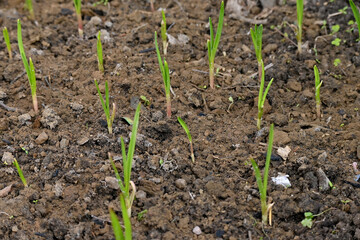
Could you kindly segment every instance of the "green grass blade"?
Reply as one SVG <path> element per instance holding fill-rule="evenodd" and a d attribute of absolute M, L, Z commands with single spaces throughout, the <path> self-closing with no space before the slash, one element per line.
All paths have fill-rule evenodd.
<path fill-rule="evenodd" d="M 74 0 L 74 4 L 75 8 L 77 14 L 81 14 L 81 0 Z"/>
<path fill-rule="evenodd" d="M 116 178 L 118 182 L 120 190 L 123 192 L 125 191 L 125 188 L 120 176 L 114 162 L 110 153 L 108 153 L 109 160 L 115 173 Z"/>
<path fill-rule="evenodd" d="M 316 65 L 314 65 L 314 69 L 315 83 L 315 96 L 316 102 L 320 102 L 320 78 L 318 69 Z"/>
<path fill-rule="evenodd" d="M 254 27 L 254 31 L 252 28 L 250 30 L 253 43 L 256 55 L 258 62 L 260 62 L 262 58 L 262 53 L 261 55 L 262 47 L 262 41 L 263 25 L 258 25 L 260 26 L 255 25 Z"/>
<path fill-rule="evenodd" d="M 130 139 L 127 156 L 127 169 L 124 169 L 124 173 L 126 170 L 127 174 L 126 178 L 124 177 L 125 186 L 127 194 L 129 192 L 130 182 L 131 173 L 133 157 L 134 156 L 136 141 L 137 134 L 139 123 L 139 118 L 140 114 L 141 104 L 139 103 L 136 110 L 133 123 L 131 136 Z"/>
<path fill-rule="evenodd" d="M 212 21 L 210 16 L 209 18 L 209 22 L 210 34 L 210 49 L 213 49 L 214 43 L 214 34 Z"/>
<path fill-rule="evenodd" d="M 260 194 L 261 193 L 263 189 L 263 185 L 261 173 L 258 166 L 255 161 L 254 159 L 250 159 L 251 163 L 253 167 L 257 183 L 259 190 Z"/>
<path fill-rule="evenodd" d="M 34 17 L 34 12 L 33 7 L 32 0 L 26 0 L 25 3 L 26 8 L 29 12 L 31 21 L 32 20 L 34 20 L 35 16 Z"/>
<path fill-rule="evenodd" d="M 303 21 L 303 8 L 304 8 L 303 4 L 303 0 L 297 0 L 297 19 L 298 29 L 297 38 L 298 42 L 301 42 L 302 38 L 302 29 L 303 23 L 302 25 Z"/>
<path fill-rule="evenodd" d="M 359 37 L 358 40 L 360 40 L 360 14 L 358 9 L 352 0 L 349 0 L 350 5 L 352 9 L 352 11 L 354 15 L 358 28 L 359 33 Z"/>
<path fill-rule="evenodd" d="M 263 92 L 265 79 L 265 75 L 264 64 L 262 60 L 261 61 L 262 72 L 261 79 L 259 92 L 258 99 L 258 109 L 260 110 L 262 107 L 264 103 L 262 102 L 263 98 Z"/>
<path fill-rule="evenodd" d="M 101 103 L 102 106 L 106 116 L 107 122 L 109 118 L 110 120 L 110 115 L 109 111 L 110 111 L 108 107 L 108 99 L 105 105 L 105 103 L 99 87 L 97 80 L 95 79 L 94 81 L 98 92 Z M 104 86 L 107 86 L 107 81 L 105 83 L 106 85 Z"/>
<path fill-rule="evenodd" d="M 224 3 L 222 0 L 221 7 L 219 17 L 217 30 L 213 46 L 212 47 L 212 55 L 215 59 L 216 52 L 219 44 L 222 31 L 223 26 L 224 10 Z"/>
<path fill-rule="evenodd" d="M 158 60 L 160 69 L 163 77 L 163 79 L 165 75 L 164 74 L 164 67 L 161 57 L 158 45 L 157 38 L 157 33 L 155 30 L 154 39 L 156 50 Z"/>
<path fill-rule="evenodd" d="M 12 59 L 12 53 L 10 41 L 9 35 L 8 31 L 6 27 L 3 28 L 3 33 L 4 41 L 5 41 L 9 56 L 10 59 Z"/>
<path fill-rule="evenodd" d="M 21 28 L 21 24 L 20 19 L 18 19 L 17 24 L 17 32 L 18 42 L 19 50 L 22 60 L 23 61 L 26 72 L 29 79 L 30 82 L 30 70 L 28 61 L 24 50 L 22 38 Z"/>
<path fill-rule="evenodd" d="M 127 240 L 131 240 L 132 238 L 132 232 L 130 216 L 128 216 L 125 200 L 123 194 L 120 194 L 120 203 L 122 211 L 122 215 L 124 223 L 125 231 L 125 239 Z"/>
<path fill-rule="evenodd" d="M 263 185 L 264 189 L 264 195 L 266 196 L 267 187 L 268 181 L 268 176 L 270 164 L 271 158 L 272 148 L 273 144 L 274 128 L 274 124 L 271 124 L 270 126 L 270 130 L 268 143 L 268 147 L 267 151 L 265 167 L 264 172 Z"/>
<path fill-rule="evenodd" d="M 185 131 L 188 137 L 190 144 L 192 141 L 192 137 L 188 128 L 185 122 L 179 117 L 178 116 L 178 121 Z"/>
<path fill-rule="evenodd" d="M 164 79 L 165 91 L 167 96 L 170 96 L 170 80 L 169 69 L 168 64 L 166 60 L 164 60 L 164 69 L 165 75 Z"/>
<path fill-rule="evenodd" d="M 108 115 L 110 120 L 110 111 L 109 96 L 109 92 L 108 83 L 109 82 L 105 81 L 105 100 L 106 108 L 108 112 L 107 117 Z"/>
<path fill-rule="evenodd" d="M 14 161 L 13 163 L 17 170 L 20 178 L 22 182 L 25 187 L 28 187 L 27 181 L 26 180 L 20 167 L 16 159 L 14 157 Z"/>
<path fill-rule="evenodd" d="M 263 107 L 266 99 L 266 97 L 273 81 L 274 80 L 273 77 L 267 86 L 267 88 L 265 90 L 263 97 L 262 103 L 262 107 Z"/>
<path fill-rule="evenodd" d="M 97 38 L 97 49 L 98 61 L 98 65 L 99 71 L 104 72 L 103 61 L 103 55 L 101 39 L 101 33 L 99 30 Z"/>
<path fill-rule="evenodd" d="M 166 23 L 166 19 L 164 11 L 162 9 L 162 16 L 161 29 L 161 33 L 162 41 L 166 41 L 167 39 L 166 33 L 167 29 Z"/>
<path fill-rule="evenodd" d="M 110 208 L 109 208 L 111 223 L 112 225 L 115 238 L 115 240 L 125 240 L 123 233 L 122 228 L 121 226 L 118 218 L 114 211 Z"/>
<path fill-rule="evenodd" d="M 32 96 L 36 95 L 36 80 L 35 71 L 32 59 L 30 58 L 29 57 L 30 69 L 30 84 L 31 92 Z"/>

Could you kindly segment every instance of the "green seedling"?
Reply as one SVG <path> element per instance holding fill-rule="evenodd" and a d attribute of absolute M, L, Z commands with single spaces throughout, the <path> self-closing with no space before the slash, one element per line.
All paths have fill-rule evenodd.
<path fill-rule="evenodd" d="M 166 32 L 167 32 L 167 28 L 165 14 L 163 10 L 162 9 L 162 14 L 161 31 L 161 36 L 163 44 L 163 52 L 166 57 L 167 54 L 167 50 L 168 44 Z"/>
<path fill-rule="evenodd" d="M 254 170 L 256 179 L 260 194 L 261 207 L 262 215 L 262 224 L 266 224 L 268 220 L 268 215 L 269 217 L 269 221 L 271 225 L 271 209 L 273 205 L 273 203 L 267 203 L 267 195 L 266 197 L 267 191 L 268 177 L 270 164 L 272 148 L 273 144 L 274 129 L 274 125 L 272 124 L 271 123 L 270 129 L 266 159 L 264 171 L 263 176 L 263 178 L 261 174 L 258 166 L 254 159 L 250 159 Z"/>
<path fill-rule="evenodd" d="M 17 170 L 20 178 L 22 182 L 25 187 L 28 187 L 27 181 L 26 180 L 20 167 L 16 159 L 14 157 L 14 159 L 13 163 Z"/>
<path fill-rule="evenodd" d="M 103 4 L 105 7 L 108 3 L 108 0 L 101 0 L 93 4 L 93 6 L 98 6 L 96 5 Z"/>
<path fill-rule="evenodd" d="M 321 107 L 320 92 L 320 88 L 323 82 L 321 81 L 320 83 L 320 78 L 318 69 L 316 65 L 314 67 L 315 85 L 315 92 L 316 110 L 317 118 L 320 119 L 321 115 Z"/>
<path fill-rule="evenodd" d="M 331 28 L 332 32 L 331 30 L 331 35 L 332 35 L 336 33 L 340 30 L 340 25 L 336 24 L 338 25 L 333 25 Z"/>
<path fill-rule="evenodd" d="M 171 103 L 170 86 L 170 77 L 168 64 L 166 60 L 162 61 L 158 45 L 157 38 L 157 34 L 156 30 L 154 36 L 155 40 L 155 44 L 157 56 L 159 64 L 159 65 L 163 79 L 165 90 L 166 99 L 167 117 L 170 118 L 171 116 Z"/>
<path fill-rule="evenodd" d="M 151 103 L 150 100 L 147 99 L 146 96 L 141 95 L 140 98 L 142 102 L 143 102 L 145 106 L 150 106 Z"/>
<path fill-rule="evenodd" d="M 298 47 L 298 51 L 301 55 L 302 51 L 302 35 L 303 17 L 303 8 L 304 8 L 303 4 L 303 0 L 297 0 L 297 23 L 298 25 L 296 39 L 297 37 Z"/>
<path fill-rule="evenodd" d="M 214 63 L 215 57 L 220 40 L 221 35 L 222 31 L 224 14 L 224 2 L 222 1 L 220 10 L 218 23 L 217 30 L 215 38 L 214 39 L 214 34 L 212 22 L 211 18 L 209 17 L 210 36 L 210 40 L 207 40 L 208 55 L 209 61 L 209 70 L 210 86 L 213 90 L 215 88 L 214 79 Z"/>
<path fill-rule="evenodd" d="M 25 3 L 25 7 L 29 12 L 29 19 L 34 20 L 35 18 L 33 7 L 32 0 L 26 0 Z"/>
<path fill-rule="evenodd" d="M 83 25 L 81 11 L 81 0 L 74 0 L 74 4 L 76 12 L 77 19 L 78 23 L 78 30 L 80 38 L 83 38 Z"/>
<path fill-rule="evenodd" d="M 333 63 L 333 65 L 337 67 L 341 62 L 342 61 L 338 58 L 336 58 Z"/>
<path fill-rule="evenodd" d="M 261 77 L 262 69 L 261 65 L 262 57 L 262 41 L 263 25 L 258 25 L 260 26 L 255 25 L 254 30 L 251 28 L 250 30 L 253 43 L 255 51 L 258 64 L 258 72 L 259 82 L 261 81 Z"/>
<path fill-rule="evenodd" d="M 135 184 L 130 180 L 131 176 L 133 158 L 135 150 L 137 131 L 138 131 L 140 111 L 142 105 L 139 103 L 136 110 L 133 122 L 131 135 L 128 150 L 126 154 L 125 144 L 122 137 L 120 138 L 121 142 L 121 146 L 123 161 L 123 180 L 121 179 L 116 167 L 112 159 L 111 154 L 109 154 L 109 159 L 114 170 L 116 178 L 117 178 L 121 192 L 121 194 L 124 198 L 126 205 L 126 209 L 129 216 L 131 216 L 131 208 L 135 197 L 136 189 Z M 132 189 L 131 195 L 130 193 L 130 184 Z"/>
<path fill-rule="evenodd" d="M 4 41 L 5 41 L 9 56 L 9 59 L 12 59 L 12 53 L 10 41 L 9 35 L 8 31 L 6 27 L 3 28 L 3 33 Z"/>
<path fill-rule="evenodd" d="M 146 209 L 142 211 L 137 214 L 137 220 L 140 221 L 144 219 L 146 217 L 144 215 L 149 211 Z"/>
<path fill-rule="evenodd" d="M 341 39 L 339 38 L 334 39 L 331 43 L 331 44 L 335 46 L 339 46 L 341 42 Z"/>
<path fill-rule="evenodd" d="M 264 93 L 265 74 L 264 65 L 262 60 L 261 62 L 261 66 L 262 70 L 260 87 L 258 99 L 258 112 L 257 127 L 260 131 L 261 127 L 261 121 L 263 113 L 263 110 L 267 95 L 271 85 L 274 79 L 272 78 L 268 85 L 267 86 Z"/>
<path fill-rule="evenodd" d="M 305 227 L 311 228 L 313 224 L 313 220 L 314 218 L 319 216 L 325 213 L 330 210 L 332 210 L 332 208 L 330 208 L 318 214 L 314 214 L 310 212 L 305 212 L 304 214 L 305 218 L 301 221 L 301 224 Z"/>
<path fill-rule="evenodd" d="M 125 237 L 124 235 L 124 231 L 123 231 L 118 218 L 115 212 L 110 208 L 109 207 L 110 217 L 111 221 L 115 238 L 115 240 L 131 240 L 132 238 L 131 220 L 126 210 L 126 206 L 125 202 L 124 197 L 121 193 L 120 195 L 120 203 L 122 211 L 122 216 L 124 224 L 125 232 Z"/>
<path fill-rule="evenodd" d="M 356 21 L 358 28 L 359 34 L 359 38 L 356 40 L 359 41 L 360 39 L 360 14 L 358 9 L 352 0 L 349 0 L 350 5 Z"/>
<path fill-rule="evenodd" d="M 101 33 L 99 30 L 97 37 L 97 51 L 98 61 L 98 65 L 99 71 L 103 73 L 104 72 L 103 59 L 103 55 L 101 39 Z"/>
<path fill-rule="evenodd" d="M 21 24 L 20 19 L 18 19 L 17 24 L 17 32 L 19 51 L 22 59 L 28 78 L 30 86 L 34 110 L 37 115 L 38 111 L 38 105 L 36 91 L 36 80 L 35 71 L 32 59 L 30 57 L 28 62 L 24 49 L 22 39 Z"/>
<path fill-rule="evenodd" d="M 106 116 L 106 118 L 108 129 L 109 134 L 112 134 L 112 125 L 115 117 L 116 107 L 115 103 L 113 103 L 113 110 L 111 115 L 110 115 L 109 96 L 109 92 L 108 83 L 109 82 L 105 81 L 105 103 L 104 101 L 99 87 L 96 78 L 94 81 L 97 89 L 102 106 Z"/>
<path fill-rule="evenodd" d="M 132 239 L 131 220 L 130 222 L 131 213 L 131 209 L 135 196 L 136 192 L 136 188 L 134 182 L 129 179 L 131 179 L 131 175 L 133 158 L 135 150 L 137 133 L 139 122 L 141 104 L 139 103 L 136 110 L 128 149 L 128 151 L 126 154 L 125 144 L 123 139 L 121 136 L 121 144 L 123 164 L 123 181 L 121 178 L 110 153 L 109 154 L 109 159 L 112 166 L 121 191 L 120 196 L 120 202 L 125 229 L 125 238 L 117 217 L 115 213 L 110 209 L 110 214 L 116 240 L 124 239 L 128 240 Z M 130 185 L 132 190 L 130 194 Z"/>
<path fill-rule="evenodd" d="M 178 116 L 178 121 L 185 131 L 188 137 L 190 145 L 190 149 L 191 157 L 193 164 L 195 161 L 194 153 L 193 149 L 193 146 L 192 137 L 188 128 L 185 122 L 179 117 Z"/>

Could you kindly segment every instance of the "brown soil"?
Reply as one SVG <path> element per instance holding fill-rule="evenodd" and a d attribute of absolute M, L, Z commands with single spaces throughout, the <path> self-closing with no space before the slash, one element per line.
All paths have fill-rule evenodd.
<path fill-rule="evenodd" d="M 121 155 L 119 139 L 122 135 L 127 141 L 132 128 L 121 117 L 133 117 L 136 105 L 141 94 L 151 100 L 151 106 L 142 108 L 132 176 L 138 190 L 132 213 L 133 239 L 360 239 L 360 193 L 351 164 L 360 159 L 360 83 L 358 79 L 360 62 L 360 45 L 356 41 L 359 32 L 347 32 L 349 20 L 354 20 L 350 7 L 345 14 L 328 17 L 349 4 L 345 1 L 308 1 L 305 7 L 304 28 L 304 40 L 310 47 L 300 56 L 296 54 L 297 47 L 271 28 L 285 21 L 292 24 L 296 21 L 296 6 L 293 0 L 272 10 L 264 27 L 263 52 L 265 65 L 274 64 L 266 73 L 266 83 L 274 77 L 262 123 L 264 129 L 258 132 L 256 126 L 256 103 L 259 80 L 247 77 L 258 71 L 249 31 L 253 24 L 229 18 L 225 13 L 225 23 L 215 63 L 222 67 L 215 81 L 218 86 L 215 90 L 201 88 L 208 83 L 208 76 L 200 71 L 208 71 L 206 41 L 209 37 L 208 17 L 212 16 L 216 26 L 220 1 L 171 1 L 157 0 L 154 8 L 166 8 L 168 25 L 174 24 L 168 33 L 175 37 L 179 34 L 186 34 L 190 41 L 184 45 L 169 45 L 167 60 L 171 71 L 172 99 L 172 119 L 166 119 L 164 91 L 153 42 L 154 30 L 160 31 L 161 13 L 151 11 L 147 1 L 111 1 L 110 8 L 102 5 L 91 6 L 92 1 L 83 1 L 84 28 L 85 40 L 78 39 L 75 10 L 70 0 L 34 1 L 37 24 L 28 20 L 20 0 L 5 0 L 0 2 L 1 24 L 10 30 L 14 59 L 10 61 L 2 41 L 0 53 L 0 90 L 7 96 L 0 100 L 13 109 L 0 108 L 0 156 L 11 153 L 18 161 L 30 186 L 24 189 L 15 169 L 10 165 L 0 164 L 0 190 L 12 184 L 11 192 L 0 198 L 0 239 L 114 239 L 109 219 L 108 206 L 114 208 L 120 217 L 119 192 L 108 179 L 115 176 L 107 156 L 110 151 L 117 160 Z M 274 156 L 270 169 L 270 177 L 276 177 L 280 172 L 288 175 L 292 186 L 286 189 L 269 181 L 268 195 L 275 204 L 273 208 L 273 226 L 262 227 L 259 194 L 249 158 L 255 158 L 262 170 L 264 165 L 268 128 L 271 122 L 275 124 L 275 147 L 289 146 L 292 150 L 287 161 Z M 16 18 L 21 18 L 23 38 L 27 56 L 33 58 L 36 72 L 40 110 L 38 117 L 32 110 L 30 90 L 16 42 Z M 108 134 L 104 115 L 94 84 L 95 77 L 104 89 L 104 80 L 109 80 L 111 99 L 118 106 L 113 135 Z M 103 43 L 106 72 L 102 76 L 97 70 L 95 33 L 103 28 L 109 32 L 111 38 Z M 315 111 L 313 66 L 316 58 L 321 72 L 322 117 L 317 120 Z M 191 162 L 188 142 L 184 131 L 176 120 L 180 115 L 188 125 L 194 140 L 195 163 Z M 319 213 L 331 209 L 315 218 L 311 230 L 301 225 L 305 212 Z M 321 168 L 336 188 L 322 189 Z M 295 34 L 288 25 L 279 30 L 295 42 Z M 102 21 L 97 25 L 87 26 L 92 16 L 99 16 Z M 340 24 L 340 31 L 333 35 L 327 35 L 335 24 Z M 337 37 L 343 40 L 337 48 L 330 42 Z M 199 236 L 192 232 L 196 225 L 203 231 Z M 137 214 L 146 209 L 143 220 L 137 220 Z M 342 61 L 337 68 L 332 64 L 337 57 Z M 41 142 L 38 136 L 44 132 L 47 136 Z M 326 28 L 322 28 L 321 20 L 327 20 Z M 235 103 L 228 110 L 231 96 Z M 316 37 L 317 57 L 313 50 Z M 121 160 L 116 164 L 121 170 Z"/>

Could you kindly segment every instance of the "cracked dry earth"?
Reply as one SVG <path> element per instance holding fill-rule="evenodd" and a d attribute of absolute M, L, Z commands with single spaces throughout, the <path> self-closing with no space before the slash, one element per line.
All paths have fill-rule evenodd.
<path fill-rule="evenodd" d="M 34 0 L 36 23 L 29 20 L 21 0 L 1 0 L 0 5 L 0 23 L 9 29 L 14 58 L 9 61 L 4 41 L 0 42 L 0 154 L 3 163 L 17 159 L 29 184 L 25 189 L 12 165 L 0 164 L 0 239 L 114 239 L 108 211 L 111 206 L 120 217 L 119 193 L 107 154 L 111 152 L 118 168 L 122 169 L 120 135 L 128 141 L 131 128 L 122 117 L 132 118 L 141 94 L 151 101 L 150 106 L 142 106 L 132 177 L 138 189 L 132 212 L 133 239 L 360 239 L 360 198 L 359 185 L 352 165 L 360 160 L 360 124 L 359 120 L 360 94 L 360 45 L 356 41 L 358 34 L 356 24 L 347 24 L 354 19 L 347 1 L 307 0 L 304 11 L 304 52 L 298 56 L 295 35 L 290 25 L 296 23 L 296 5 L 294 0 L 266 9 L 260 3 L 251 6 L 246 17 L 241 20 L 232 18 L 231 9 L 226 8 L 223 31 L 215 62 L 219 68 L 215 89 L 203 88 L 208 82 L 208 72 L 206 41 L 209 37 L 209 15 L 216 26 L 221 1 L 209 0 L 155 0 L 155 9 L 166 8 L 168 32 L 175 40 L 169 47 L 167 59 L 171 73 L 172 97 L 172 117 L 168 120 L 165 113 L 165 94 L 154 47 L 154 31 L 160 31 L 161 13 L 151 11 L 149 2 L 112 0 L 109 5 L 92 5 L 95 1 L 83 1 L 84 39 L 79 39 L 73 3 L 69 0 Z M 272 226 L 261 227 L 260 200 L 255 178 L 249 159 L 254 158 L 263 169 L 270 122 L 275 124 L 274 154 L 270 168 L 270 178 L 283 174 L 288 175 L 291 187 L 286 188 L 269 181 L 268 194 L 274 204 Z M 274 81 L 267 97 L 261 131 L 256 129 L 258 80 L 249 76 L 257 73 L 257 64 L 249 31 L 255 19 L 264 23 L 263 54 L 266 70 L 266 85 L 272 77 Z M 38 100 L 40 105 L 40 112 L 37 116 L 32 109 L 31 96 L 17 44 L 16 21 L 19 17 L 22 22 L 22 31 L 26 54 L 33 59 L 36 70 Z M 110 83 L 110 101 L 118 106 L 112 134 L 108 134 L 104 115 L 93 80 L 98 79 L 103 92 L 105 79 Z M 314 94 L 314 78 L 313 67 L 316 63 L 319 68 L 323 84 L 321 88 L 322 114 L 320 119 L 316 118 Z M 96 32 L 102 30 L 105 71 L 103 75 L 97 71 Z M 195 163 L 191 162 L 188 141 L 185 133 L 177 121 L 179 115 L 187 124 L 194 139 Z M 301 225 L 305 212 L 324 213 L 314 218 L 312 229 Z M 278 156 L 277 150 L 287 146 L 292 150 L 286 160 Z M 330 43 L 336 38 L 342 39 L 338 47 Z M 339 25 L 339 32 L 330 34 L 334 25 Z M 144 210 L 148 210 L 140 220 L 137 215 Z M 336 58 L 340 60 L 339 66 L 333 66 Z M 329 188 L 328 179 L 335 187 Z M 345 7 L 346 14 L 338 12 Z"/>

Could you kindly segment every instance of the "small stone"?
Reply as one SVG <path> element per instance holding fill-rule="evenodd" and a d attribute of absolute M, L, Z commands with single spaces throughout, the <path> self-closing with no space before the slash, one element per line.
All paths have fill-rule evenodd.
<path fill-rule="evenodd" d="M 108 184 L 106 185 L 112 189 L 118 190 L 119 188 L 118 180 L 114 177 L 105 177 L 105 182 Z"/>
<path fill-rule="evenodd" d="M 100 24 L 101 24 L 102 21 L 100 17 L 96 16 L 94 16 L 94 18 L 93 16 L 87 24 L 86 24 L 88 27 L 97 26 Z"/>
<path fill-rule="evenodd" d="M 8 152 L 4 152 L 2 159 L 2 162 L 5 164 L 10 165 L 12 164 L 14 160 L 14 155 L 13 157 L 12 153 Z"/>
<path fill-rule="evenodd" d="M 75 111 L 79 111 L 83 110 L 84 106 L 82 104 L 74 102 L 75 103 L 70 103 L 70 107 Z"/>
<path fill-rule="evenodd" d="M 357 147 L 357 157 L 360 161 L 360 145 L 358 146 Z"/>
<path fill-rule="evenodd" d="M 54 129 L 59 123 L 60 118 L 52 108 L 46 107 L 42 114 L 40 121 L 45 127 L 49 127 L 50 129 Z"/>
<path fill-rule="evenodd" d="M 291 141 L 287 133 L 283 131 L 275 130 L 274 131 L 274 140 L 273 138 L 274 145 L 279 146 L 285 145 L 289 143 Z"/>
<path fill-rule="evenodd" d="M 6 131 L 8 129 L 9 125 L 9 119 L 7 118 L 0 118 L 0 134 L 2 131 Z"/>
<path fill-rule="evenodd" d="M 360 213 L 357 213 L 353 218 L 353 222 L 355 226 L 359 226 L 360 224 Z"/>
<path fill-rule="evenodd" d="M 324 152 L 318 156 L 318 161 L 325 161 L 327 157 L 327 155 L 326 151 Z"/>
<path fill-rule="evenodd" d="M 8 96 L 7 95 L 1 88 L 0 91 L 0 100 L 3 99 L 4 99 Z"/>
<path fill-rule="evenodd" d="M 295 91 L 296 92 L 300 92 L 302 89 L 301 83 L 298 81 L 294 80 L 290 80 L 287 84 L 287 87 L 291 90 Z"/>
<path fill-rule="evenodd" d="M 113 25 L 113 23 L 109 21 L 106 21 L 105 24 L 106 27 L 111 28 Z"/>
<path fill-rule="evenodd" d="M 263 53 L 266 54 L 277 50 L 278 46 L 279 45 L 275 44 L 271 43 L 271 44 L 266 45 L 263 50 Z"/>
<path fill-rule="evenodd" d="M 69 144 L 69 140 L 64 138 L 62 138 L 60 142 L 60 148 L 62 149 L 66 148 Z"/>
<path fill-rule="evenodd" d="M 48 135 L 44 132 L 42 132 L 37 138 L 35 141 L 38 145 L 40 145 L 44 143 L 48 140 Z"/>
<path fill-rule="evenodd" d="M 195 226 L 197 227 L 194 227 L 192 231 L 193 231 L 194 234 L 199 235 L 202 233 L 202 232 L 199 226 Z"/>
<path fill-rule="evenodd" d="M 327 191 L 330 187 L 329 182 L 330 184 L 330 181 L 324 172 L 320 167 L 317 172 L 317 177 L 319 181 L 319 191 L 322 192 Z"/>
<path fill-rule="evenodd" d="M 85 136 L 83 137 L 77 141 L 77 144 L 81 146 L 85 144 L 89 141 L 89 138 Z"/>
<path fill-rule="evenodd" d="M 54 192 L 56 197 L 58 197 L 62 196 L 63 192 L 63 188 L 61 182 L 59 181 L 58 180 L 55 184 L 53 191 Z"/>
<path fill-rule="evenodd" d="M 360 229 L 358 228 L 356 228 L 355 232 L 354 239 L 360 239 Z"/>
<path fill-rule="evenodd" d="M 145 191 L 141 190 L 140 190 L 136 192 L 136 199 L 146 199 L 147 195 Z"/>
<path fill-rule="evenodd" d="M 15 225 L 13 226 L 12 227 L 12 232 L 17 232 L 19 230 L 17 226 Z"/>
<path fill-rule="evenodd" d="M 18 120 L 22 126 L 23 125 L 27 123 L 27 122 L 31 120 L 31 118 L 30 114 L 26 113 L 27 114 L 23 114 L 19 116 L 18 115 Z"/>
<path fill-rule="evenodd" d="M 186 185 L 187 185 L 186 180 L 182 179 L 177 179 L 175 182 L 176 187 L 178 187 L 180 189 L 185 189 Z"/>

